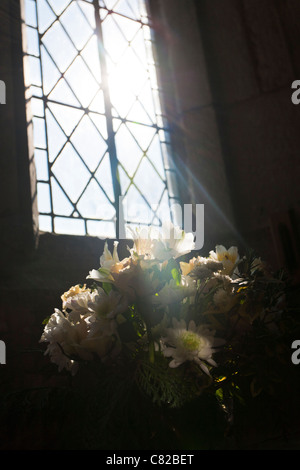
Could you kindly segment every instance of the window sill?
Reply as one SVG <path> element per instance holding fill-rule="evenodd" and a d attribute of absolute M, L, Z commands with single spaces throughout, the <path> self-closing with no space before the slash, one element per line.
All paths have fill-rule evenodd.
<path fill-rule="evenodd" d="M 6 263 L 2 273 L 2 288 L 6 290 L 16 290 L 19 285 L 22 290 L 34 290 L 38 291 L 42 290 L 63 292 L 69 289 L 71 285 L 84 283 L 87 276 L 90 270 L 99 268 L 100 264 L 99 259 L 103 252 L 105 240 L 97 237 L 85 236 L 63 235 L 42 232 L 39 236 L 36 248 L 22 257 L 18 254 L 12 254 Z M 120 258 L 127 256 L 127 247 L 132 245 L 131 240 L 121 240 L 118 247 L 118 251 Z M 109 249 L 112 250 L 114 240 L 108 240 Z"/>

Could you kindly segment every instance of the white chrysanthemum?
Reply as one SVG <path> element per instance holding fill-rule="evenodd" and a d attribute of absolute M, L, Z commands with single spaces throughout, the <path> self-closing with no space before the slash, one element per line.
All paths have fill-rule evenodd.
<path fill-rule="evenodd" d="M 213 297 L 213 302 L 215 306 L 218 310 L 223 311 L 224 313 L 229 311 L 237 301 L 236 297 L 233 295 L 232 291 L 226 290 L 225 289 L 221 287 L 215 293 Z"/>
<path fill-rule="evenodd" d="M 62 306 L 64 311 L 68 310 L 73 312 L 72 319 L 75 318 L 75 314 L 83 315 L 90 314 L 94 310 L 89 307 L 98 302 L 100 297 L 106 295 L 103 289 L 99 287 L 97 290 L 86 289 L 85 286 L 81 289 L 80 286 L 74 286 L 67 292 L 62 296 Z M 71 318 L 70 314 L 68 318 Z"/>
<path fill-rule="evenodd" d="M 98 355 L 101 359 L 105 359 L 109 355 L 114 355 L 119 352 L 120 346 L 117 329 L 117 321 L 113 318 L 117 313 L 117 309 L 112 312 L 107 303 L 100 302 L 92 306 L 97 310 L 88 315 L 80 315 L 77 310 L 69 313 L 64 313 L 57 309 L 51 316 L 43 331 L 40 341 L 49 343 L 44 354 L 49 354 L 51 361 L 58 365 L 59 372 L 63 369 L 69 370 L 73 375 L 78 370 L 78 359 L 89 361 L 93 359 L 94 355 Z M 99 312 L 100 305 L 103 311 Z"/>
<path fill-rule="evenodd" d="M 223 268 L 225 273 L 230 275 L 232 274 L 236 264 L 239 260 L 239 256 L 237 247 L 231 247 L 227 250 L 223 245 L 217 245 L 216 247 L 216 251 L 210 251 L 209 255 L 209 259 L 210 258 L 223 264 Z"/>
<path fill-rule="evenodd" d="M 187 262 L 180 262 L 180 267 L 183 275 L 193 275 L 197 278 L 202 278 L 209 277 L 215 272 L 224 268 L 221 262 L 208 258 L 197 256 L 199 257 L 194 257 Z"/>
<path fill-rule="evenodd" d="M 128 305 L 126 298 L 114 290 L 111 290 L 108 295 L 101 287 L 97 287 L 97 289 L 92 290 L 86 290 L 79 292 L 79 293 L 67 298 L 63 303 L 64 309 L 69 311 L 68 318 L 74 320 L 78 319 L 78 315 L 89 315 L 94 314 L 99 318 L 113 318 L 122 313 L 127 309 Z"/>
<path fill-rule="evenodd" d="M 44 329 L 40 342 L 45 342 L 49 343 L 45 353 L 50 355 L 50 360 L 58 365 L 59 371 L 65 368 L 68 370 L 74 371 L 76 367 L 76 361 L 72 358 L 77 357 L 88 360 L 92 359 L 91 354 L 81 349 L 80 345 L 87 335 L 88 329 L 87 319 L 80 316 L 79 315 L 76 321 L 70 319 L 67 314 L 65 314 L 59 310 L 55 309 Z"/>
<path fill-rule="evenodd" d="M 194 257 L 187 262 L 180 262 L 180 264 L 181 270 L 183 275 L 187 275 L 197 266 L 204 264 L 206 264 L 207 260 L 208 259 L 199 256 L 197 257 L 198 258 Z"/>
<path fill-rule="evenodd" d="M 178 321 L 173 318 L 173 328 L 167 328 L 167 336 L 162 339 L 162 343 L 163 347 L 162 351 L 164 356 L 173 358 L 168 366 L 175 368 L 187 361 L 193 361 L 197 363 L 206 374 L 210 375 L 207 364 L 214 366 L 216 366 L 215 362 L 212 358 L 213 353 L 215 352 L 214 348 L 224 343 L 224 341 L 214 337 L 214 332 L 208 330 L 205 326 L 201 325 L 197 327 L 194 321 L 189 322 L 188 329 L 184 320 Z"/>
<path fill-rule="evenodd" d="M 70 301 L 71 298 L 76 296 L 82 293 L 89 292 L 91 292 L 92 291 L 88 288 L 86 288 L 86 285 L 80 286 L 81 285 L 77 285 L 73 286 L 66 292 L 61 296 L 63 309 L 65 309 L 65 306 L 66 302 Z"/>

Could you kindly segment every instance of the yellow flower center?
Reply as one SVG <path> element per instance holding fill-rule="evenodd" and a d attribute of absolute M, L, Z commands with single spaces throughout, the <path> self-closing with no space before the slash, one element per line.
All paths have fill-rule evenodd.
<path fill-rule="evenodd" d="M 201 345 L 202 341 L 200 337 L 194 333 L 189 331 L 187 331 L 182 333 L 181 337 L 181 341 L 184 348 L 190 351 L 194 351 L 199 349 Z"/>

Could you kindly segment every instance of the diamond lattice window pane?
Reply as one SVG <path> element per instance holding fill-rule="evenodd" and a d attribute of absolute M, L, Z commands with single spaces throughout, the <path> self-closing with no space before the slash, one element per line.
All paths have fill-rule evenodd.
<path fill-rule="evenodd" d="M 78 107 L 80 107 L 80 103 L 76 97 L 76 96 L 69 85 L 64 78 L 61 78 L 48 96 L 49 100 L 59 102 L 63 104 Z"/>
<path fill-rule="evenodd" d="M 161 222 L 165 220 L 168 220 L 170 216 L 170 210 L 171 210 L 168 191 L 166 188 L 158 206 L 156 210 L 157 219 L 161 226 Z"/>
<path fill-rule="evenodd" d="M 87 107 L 95 96 L 99 88 L 99 86 L 81 57 L 79 55 L 75 60 L 64 75 L 83 107 Z"/>
<path fill-rule="evenodd" d="M 47 29 L 56 19 L 56 17 L 46 0 L 37 0 L 37 6 L 38 24 L 40 33 L 44 33 Z"/>
<path fill-rule="evenodd" d="M 67 68 L 72 62 L 76 56 L 77 52 L 75 47 L 72 43 L 59 21 L 56 21 L 46 33 L 43 37 L 43 42 L 51 56 L 57 65 L 60 71 L 64 73 Z"/>
<path fill-rule="evenodd" d="M 128 42 L 128 43 L 131 42 L 137 33 L 141 28 L 141 26 L 139 23 L 123 16 L 118 15 L 114 14 L 116 15 L 112 15 L 115 22 Z"/>
<path fill-rule="evenodd" d="M 144 67 L 147 68 L 148 66 L 148 60 L 146 47 L 145 45 L 144 30 L 144 26 L 141 30 L 140 28 L 131 42 L 131 48 L 132 48 Z"/>
<path fill-rule="evenodd" d="M 109 156 L 109 154 L 106 154 L 103 158 L 100 165 L 98 169 L 95 173 L 95 177 L 110 200 L 111 202 L 115 202 L 113 183 L 111 172 L 111 166 Z"/>
<path fill-rule="evenodd" d="M 105 116 L 102 116 L 98 114 L 91 112 L 90 111 L 89 116 L 95 124 L 97 128 L 105 140 L 106 139 L 108 138 L 107 129 L 107 122 Z"/>
<path fill-rule="evenodd" d="M 78 0 L 77 3 L 84 14 L 85 17 L 89 23 L 92 29 L 95 30 L 96 27 L 95 14 L 93 5 L 89 5 L 85 0 Z M 94 0 L 90 0 L 92 4 L 92 2 Z"/>
<path fill-rule="evenodd" d="M 77 205 L 78 210 L 83 217 L 93 219 L 112 219 L 115 214 L 115 210 L 111 203 L 108 200 L 99 186 L 93 178 L 81 197 Z"/>
<path fill-rule="evenodd" d="M 57 16 L 61 14 L 68 5 L 70 4 L 72 0 L 48 0 L 48 2 Z"/>
<path fill-rule="evenodd" d="M 47 130 L 48 144 L 48 157 L 50 162 L 53 162 L 59 152 L 65 144 L 67 140 L 66 136 L 53 116 L 51 112 L 47 108 L 46 113 Z"/>
<path fill-rule="evenodd" d="M 136 100 L 127 115 L 127 119 L 131 121 L 139 122 L 140 123 L 149 125 L 153 125 L 153 122 L 150 117 L 145 108 L 144 108 L 139 100 Z"/>
<path fill-rule="evenodd" d="M 96 168 L 107 149 L 107 145 L 92 122 L 88 116 L 84 116 L 80 123 L 73 134 L 71 140 L 77 150 L 85 162 L 88 166 L 91 172 L 95 171 Z"/>
<path fill-rule="evenodd" d="M 74 204 L 77 201 L 89 180 L 90 174 L 78 155 L 70 143 L 67 143 L 60 155 L 52 166 L 52 171 Z"/>
<path fill-rule="evenodd" d="M 141 159 L 143 154 L 140 147 L 139 147 L 131 133 L 127 129 L 126 125 L 123 124 L 118 131 L 115 138 L 118 156 L 118 158 L 129 175 L 132 177 Z"/>
<path fill-rule="evenodd" d="M 128 46 L 128 43 L 114 20 L 113 15 L 110 15 L 105 18 L 102 25 L 104 38 L 104 46 L 107 52 L 110 56 L 112 60 L 116 63 L 120 60 L 125 50 Z M 110 39 L 113 37 L 113 40 Z"/>
<path fill-rule="evenodd" d="M 160 175 L 162 179 L 165 179 L 165 171 L 163 163 L 162 153 L 161 150 L 161 144 L 157 133 L 151 142 L 150 146 L 147 151 L 147 155 L 149 159 L 152 163 Z"/>
<path fill-rule="evenodd" d="M 157 122 L 156 121 L 156 115 L 154 106 L 153 95 L 150 82 L 147 80 L 142 89 L 139 93 L 138 98 L 138 99 L 147 113 L 153 123 Z"/>
<path fill-rule="evenodd" d="M 148 201 L 150 205 L 154 205 L 159 203 L 163 192 L 165 188 L 165 185 L 147 158 L 143 158 L 134 179 L 135 183 L 144 197 Z"/>
<path fill-rule="evenodd" d="M 81 52 L 81 57 L 82 57 L 89 68 L 89 69 L 96 81 L 100 84 L 101 82 L 101 71 L 100 62 L 98 56 L 99 53 L 98 48 L 98 43 L 97 38 L 94 34 Z"/>
<path fill-rule="evenodd" d="M 131 123 L 127 123 L 128 128 L 130 131 L 134 136 L 140 147 L 144 151 L 146 151 L 150 145 L 156 133 L 156 130 L 152 127 L 142 125 L 129 122 Z"/>
<path fill-rule="evenodd" d="M 103 91 L 101 90 L 100 89 L 91 103 L 89 107 L 89 110 L 98 113 L 105 114 L 105 108 Z M 106 135 L 106 132 L 102 133 L 101 131 L 102 135 Z M 105 128 L 106 130 L 106 125 Z"/>
<path fill-rule="evenodd" d="M 140 10 L 139 1 L 137 0 L 120 0 L 116 3 L 117 2 L 111 2 L 114 4 L 113 9 L 114 11 L 126 16 L 127 16 L 133 19 L 138 20 L 141 18 L 141 14 Z"/>
<path fill-rule="evenodd" d="M 42 44 L 41 46 L 41 61 L 43 73 L 43 86 L 44 92 L 47 96 L 49 92 L 50 92 L 57 82 L 61 76 L 61 74 L 46 50 Z"/>
<path fill-rule="evenodd" d="M 49 107 L 60 126 L 62 130 L 66 133 L 67 136 L 70 136 L 72 132 L 78 124 L 84 113 L 83 111 L 78 109 L 67 106 L 54 103 L 49 103 Z"/>
<path fill-rule="evenodd" d="M 120 184 L 121 188 L 121 192 L 123 195 L 126 194 L 131 183 L 131 181 L 127 174 L 124 170 L 120 164 L 118 167 L 118 177 Z"/>
<path fill-rule="evenodd" d="M 53 204 L 53 210 L 55 214 L 60 215 L 69 216 L 72 214 L 73 210 L 73 206 L 55 179 L 52 176 L 51 181 L 51 185 Z"/>
<path fill-rule="evenodd" d="M 127 193 L 124 197 L 123 202 L 124 218 L 129 222 L 136 223 L 151 224 L 153 217 L 153 213 L 150 207 L 146 204 L 144 199 L 138 190 L 134 185 L 131 185 Z"/>
<path fill-rule="evenodd" d="M 77 4 L 78 3 L 72 2 L 70 5 L 61 16 L 60 20 L 78 50 L 81 50 L 93 33 L 93 31 L 88 22 L 85 18 Z"/>

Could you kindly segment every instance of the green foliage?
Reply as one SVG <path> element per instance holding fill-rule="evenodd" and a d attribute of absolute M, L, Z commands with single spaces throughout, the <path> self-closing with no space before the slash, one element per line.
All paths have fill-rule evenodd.
<path fill-rule="evenodd" d="M 209 381 L 208 377 L 203 374 L 199 368 L 193 375 L 185 368 L 178 368 L 174 370 L 169 367 L 167 361 L 157 356 L 154 363 L 147 361 L 141 361 L 136 370 L 136 381 L 141 390 L 149 396 L 154 404 L 159 406 L 166 405 L 172 408 L 179 408 L 187 402 L 200 394 Z"/>

